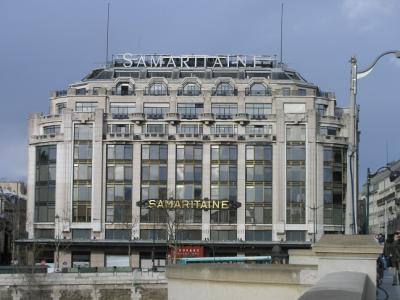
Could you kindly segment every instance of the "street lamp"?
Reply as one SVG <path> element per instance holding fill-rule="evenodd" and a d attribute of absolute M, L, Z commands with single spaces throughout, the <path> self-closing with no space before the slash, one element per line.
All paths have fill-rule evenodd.
<path fill-rule="evenodd" d="M 365 229 L 364 229 L 366 234 L 369 234 L 369 206 L 370 186 L 370 180 L 375 176 L 382 170 L 386 170 L 390 171 L 390 173 L 389 178 L 391 182 L 395 181 L 399 176 L 400 178 L 400 171 L 393 171 L 390 167 L 386 166 L 379 168 L 376 172 L 372 173 L 370 172 L 370 168 L 367 169 L 367 177 L 366 198 L 366 202 L 365 207 L 366 205 L 365 218 Z M 387 223 L 386 216 L 386 199 L 385 201 L 385 240 L 387 237 L 387 230 L 386 221 Z"/>
<path fill-rule="evenodd" d="M 357 235 L 357 229 L 356 206 L 359 194 L 358 187 L 358 179 L 359 169 L 358 171 L 359 150 L 358 146 L 359 142 L 358 121 L 359 123 L 358 112 L 358 108 L 356 100 L 357 90 L 357 80 L 367 76 L 371 72 L 378 61 L 383 57 L 387 55 L 392 54 L 396 56 L 396 58 L 400 58 L 400 50 L 390 50 L 392 51 L 387 51 L 377 56 L 371 65 L 364 69 L 359 71 L 357 69 L 357 60 L 355 56 L 350 59 L 351 67 L 350 97 L 350 115 L 351 115 L 349 139 L 348 158 L 348 162 L 351 181 L 351 190 L 352 200 L 351 207 L 352 211 L 350 215 L 352 216 L 352 233 Z"/>

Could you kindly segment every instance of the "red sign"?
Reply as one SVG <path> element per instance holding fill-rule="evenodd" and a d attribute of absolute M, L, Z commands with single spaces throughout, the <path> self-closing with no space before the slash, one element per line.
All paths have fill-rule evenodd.
<path fill-rule="evenodd" d="M 204 257 L 204 247 L 202 246 L 181 246 L 176 249 L 175 256 L 176 258 L 191 257 Z M 172 256 L 173 249 L 170 250 Z"/>

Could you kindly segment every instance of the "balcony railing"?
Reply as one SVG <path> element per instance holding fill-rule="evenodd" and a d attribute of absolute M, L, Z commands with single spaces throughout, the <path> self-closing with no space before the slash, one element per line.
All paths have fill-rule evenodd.
<path fill-rule="evenodd" d="M 201 95 L 201 89 L 189 90 L 182 89 L 178 89 L 177 94 L 179 96 L 197 96 Z"/>
<path fill-rule="evenodd" d="M 212 96 L 237 96 L 238 93 L 236 87 L 235 89 L 227 90 L 219 90 L 214 88 L 213 90 L 212 88 Z"/>
<path fill-rule="evenodd" d="M 245 91 L 245 96 L 272 96 L 272 92 L 271 89 L 259 90 L 253 90 L 250 88 L 246 88 Z"/>
<path fill-rule="evenodd" d="M 135 91 L 133 90 L 127 90 L 129 91 L 123 90 L 119 90 L 115 88 L 112 88 L 111 93 L 113 95 L 122 96 L 126 96 L 135 95 Z"/>
<path fill-rule="evenodd" d="M 145 96 L 167 96 L 169 95 L 169 91 L 168 88 L 161 90 L 153 90 L 150 88 L 145 88 L 144 93 Z"/>

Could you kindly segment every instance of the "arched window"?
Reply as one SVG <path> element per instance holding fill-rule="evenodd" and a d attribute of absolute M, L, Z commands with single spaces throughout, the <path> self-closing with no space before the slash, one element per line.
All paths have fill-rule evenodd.
<path fill-rule="evenodd" d="M 116 95 L 120 95 L 123 96 L 130 95 L 134 94 L 134 90 L 132 86 L 129 83 L 125 82 L 123 83 L 118 83 L 114 91 L 115 96 Z"/>
<path fill-rule="evenodd" d="M 230 96 L 234 95 L 234 88 L 230 85 L 232 84 L 226 83 L 220 83 L 217 87 L 214 94 L 216 96 Z"/>
<path fill-rule="evenodd" d="M 145 94 L 146 95 L 157 96 L 161 96 L 168 95 L 168 90 L 165 84 L 163 83 L 153 83 L 150 87 L 146 89 Z"/>
<path fill-rule="evenodd" d="M 195 83 L 188 83 L 183 87 L 182 92 L 181 94 L 184 96 L 196 96 L 200 95 L 201 90 L 199 85 Z"/>
<path fill-rule="evenodd" d="M 253 96 L 266 96 L 271 95 L 271 93 L 270 89 L 265 86 L 264 84 L 258 83 L 253 83 L 255 84 L 251 85 L 248 95 Z"/>

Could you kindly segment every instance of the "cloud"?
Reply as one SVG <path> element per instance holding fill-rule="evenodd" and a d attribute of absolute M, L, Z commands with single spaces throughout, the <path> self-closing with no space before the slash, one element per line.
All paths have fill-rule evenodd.
<path fill-rule="evenodd" d="M 363 19 L 363 20 L 375 22 L 378 17 L 387 16 L 392 14 L 396 12 L 396 8 L 398 5 L 398 0 L 344 0 L 343 5 L 343 10 L 346 17 L 351 20 Z"/>

